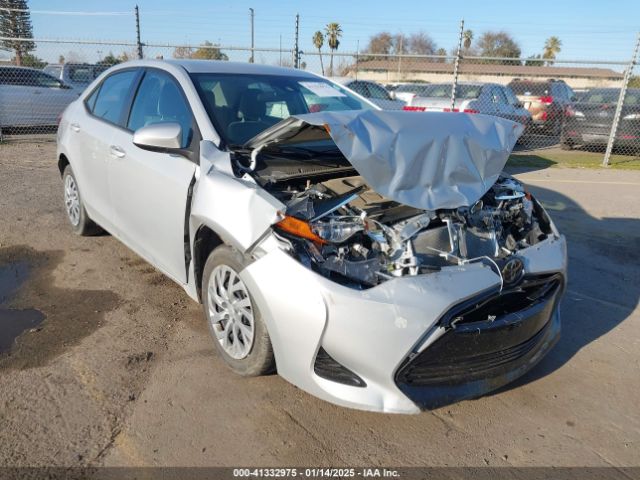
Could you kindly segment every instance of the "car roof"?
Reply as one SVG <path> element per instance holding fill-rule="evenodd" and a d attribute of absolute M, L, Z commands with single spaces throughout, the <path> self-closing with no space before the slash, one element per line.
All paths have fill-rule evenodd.
<path fill-rule="evenodd" d="M 7 66 L 0 66 L 0 69 L 7 70 L 9 69 L 14 70 L 34 71 L 41 72 L 41 70 L 36 68 L 19 66 L 9 65 Z"/>
<path fill-rule="evenodd" d="M 254 63 L 213 60 L 170 59 L 168 60 L 134 60 L 119 64 L 118 67 L 124 66 L 133 67 L 133 66 L 148 67 L 168 65 L 180 67 L 190 73 L 231 73 L 236 74 L 279 75 L 294 76 L 310 78 L 318 78 L 318 76 L 312 73 L 297 69 L 268 65 L 263 65 Z"/>
<path fill-rule="evenodd" d="M 457 85 L 460 86 L 472 86 L 476 87 L 489 86 L 503 86 L 496 83 L 488 82 L 458 82 Z M 442 83 L 437 83 L 425 84 L 425 86 L 440 86 L 444 85 L 447 86 L 451 86 L 451 82 L 440 82 Z"/>

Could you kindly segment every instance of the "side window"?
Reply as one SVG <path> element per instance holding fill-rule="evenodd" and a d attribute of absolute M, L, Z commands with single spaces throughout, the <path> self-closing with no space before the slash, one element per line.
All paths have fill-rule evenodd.
<path fill-rule="evenodd" d="M 89 111 L 93 113 L 93 112 L 98 94 L 100 89 L 100 87 L 94 89 L 92 93 L 89 95 L 85 101 L 85 104 Z"/>
<path fill-rule="evenodd" d="M 388 93 L 385 89 L 378 85 L 373 83 L 368 83 L 367 85 L 371 98 L 385 100 L 389 100 L 391 99 Z"/>
<path fill-rule="evenodd" d="M 180 88 L 174 79 L 164 72 L 152 70 L 146 73 L 141 83 L 133 103 L 127 126 L 130 130 L 134 131 L 142 127 L 153 124 L 172 122 L 179 123 L 182 128 L 182 148 L 186 148 L 190 143 L 192 131 L 192 115 Z"/>
<path fill-rule="evenodd" d="M 62 67 L 47 66 L 42 70 L 46 73 L 56 78 L 60 78 L 61 76 L 62 71 Z"/>
<path fill-rule="evenodd" d="M 518 99 L 513 92 L 510 87 L 504 87 L 503 90 L 507 98 L 508 103 L 513 106 L 517 106 L 519 104 L 519 100 Z"/>
<path fill-rule="evenodd" d="M 268 116 L 275 117 L 280 119 L 284 119 L 290 117 L 288 106 L 285 101 L 277 101 L 273 102 L 266 102 L 266 115 Z"/>
<path fill-rule="evenodd" d="M 368 98 L 370 97 L 370 94 L 367 88 L 365 83 L 356 81 L 348 85 L 349 88 L 363 97 Z"/>
<path fill-rule="evenodd" d="M 492 99 L 493 103 L 502 104 L 506 104 L 507 100 L 504 93 L 501 88 L 494 87 L 493 86 L 491 96 L 492 94 Z"/>
<path fill-rule="evenodd" d="M 39 72 L 34 72 L 35 81 L 35 85 L 39 87 L 50 88 L 61 88 L 62 84 L 59 80 L 45 73 Z"/>
<path fill-rule="evenodd" d="M 137 73 L 134 69 L 129 71 L 117 72 L 106 78 L 102 83 L 97 94 L 94 107 L 92 111 L 94 115 L 112 123 L 119 125 L 124 106 L 127 100 L 127 97 Z"/>

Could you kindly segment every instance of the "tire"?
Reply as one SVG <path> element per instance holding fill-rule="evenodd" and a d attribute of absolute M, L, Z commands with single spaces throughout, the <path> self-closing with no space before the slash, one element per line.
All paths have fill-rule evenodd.
<path fill-rule="evenodd" d="M 250 263 L 237 251 L 225 245 L 215 248 L 205 263 L 202 280 L 202 301 L 204 314 L 216 348 L 227 365 L 237 374 L 248 377 L 272 373 L 275 369 L 275 360 L 269 335 L 261 314 L 247 287 L 237 275 Z M 252 338 L 247 342 L 248 332 Z M 231 286 L 235 287 L 233 291 L 229 292 Z"/>
<path fill-rule="evenodd" d="M 66 165 L 62 175 L 63 185 L 63 195 L 65 210 L 68 219 L 74 233 L 81 236 L 89 236 L 99 234 L 102 230 L 98 225 L 90 219 L 83 204 L 79 189 L 78 183 L 70 165 Z"/>

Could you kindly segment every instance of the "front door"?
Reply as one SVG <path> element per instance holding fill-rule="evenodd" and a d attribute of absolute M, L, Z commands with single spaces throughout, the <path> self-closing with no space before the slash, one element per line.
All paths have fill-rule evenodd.
<path fill-rule="evenodd" d="M 116 131 L 111 138 L 111 164 L 109 174 L 111 200 L 115 210 L 115 217 L 122 240 L 150 262 L 180 283 L 187 283 L 185 260 L 185 225 L 189 189 L 197 164 L 182 156 L 173 154 L 153 152 L 141 149 L 133 144 L 133 133 L 143 126 L 166 122 L 175 122 L 181 125 L 183 133 L 182 144 L 184 148 L 197 149 L 197 139 L 194 139 L 194 120 L 186 99 L 176 80 L 166 72 L 149 68 L 143 77 L 132 105 L 125 129 Z"/>

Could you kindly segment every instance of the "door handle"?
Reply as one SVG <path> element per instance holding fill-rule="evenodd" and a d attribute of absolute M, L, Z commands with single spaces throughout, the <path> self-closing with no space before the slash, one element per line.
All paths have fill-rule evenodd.
<path fill-rule="evenodd" d="M 119 158 L 123 158 L 126 154 L 124 150 L 120 147 L 115 145 L 111 145 L 110 148 L 110 152 L 112 156 Z"/>
<path fill-rule="evenodd" d="M 37 94 L 38 95 L 42 93 L 41 91 L 37 90 L 33 92 L 33 94 Z"/>
<path fill-rule="evenodd" d="M 70 127 L 74 132 L 79 132 L 80 130 L 80 125 L 76 123 L 72 123 L 71 122 Z"/>

